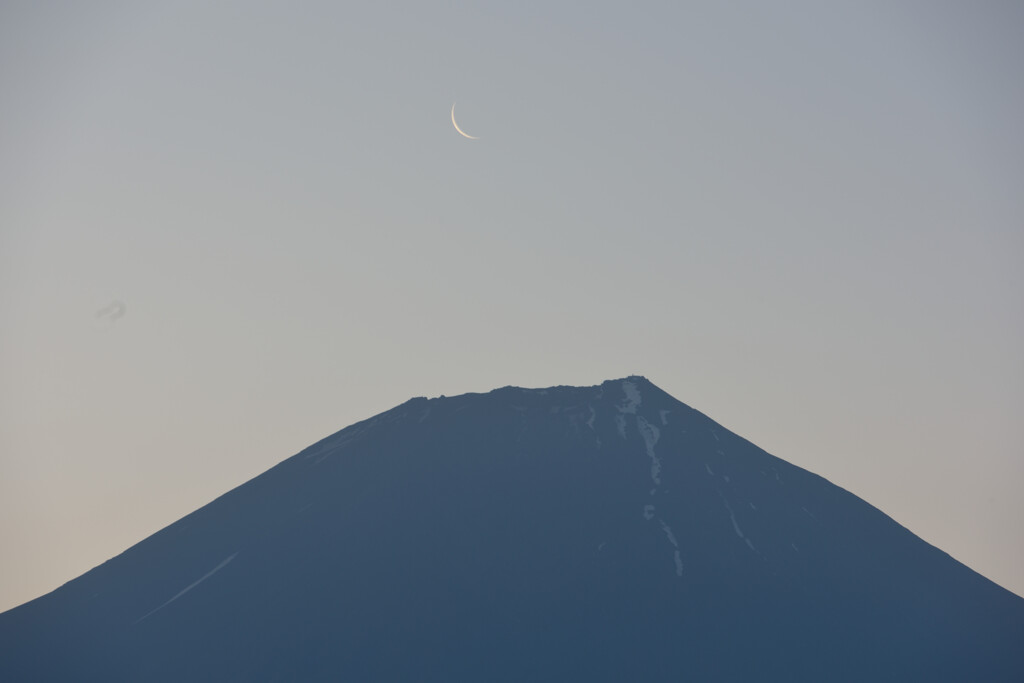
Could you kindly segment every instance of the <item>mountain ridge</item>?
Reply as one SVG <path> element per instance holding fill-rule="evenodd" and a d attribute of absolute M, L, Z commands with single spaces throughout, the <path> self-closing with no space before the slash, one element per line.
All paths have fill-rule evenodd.
<path fill-rule="evenodd" d="M 684 675 L 732 680 L 906 680 L 910 678 L 1016 680 L 1024 665 L 1017 649 L 1024 624 L 1024 601 L 930 545 L 850 492 L 764 451 L 637 375 L 588 387 L 501 388 L 485 393 L 409 400 L 318 441 L 46 596 L 0 615 L 0 639 L 17 648 L 0 655 L 0 674 L 31 674 L 39 680 L 58 680 L 72 672 L 82 680 L 216 680 L 230 671 L 252 680 L 332 680 L 345 673 L 356 679 L 555 680 L 585 676 L 599 680 L 674 680 Z"/>

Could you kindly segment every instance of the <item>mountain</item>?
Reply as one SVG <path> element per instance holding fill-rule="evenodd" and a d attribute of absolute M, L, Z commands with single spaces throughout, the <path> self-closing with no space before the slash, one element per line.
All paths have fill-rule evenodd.
<path fill-rule="evenodd" d="M 438 399 L 416 398 L 322 440 L 53 592 L 0 615 L 0 681 L 711 681 L 1024 681 L 1024 602 L 927 543 L 851 493 L 759 449 L 637 376 L 590 387 L 512 388 Z"/>

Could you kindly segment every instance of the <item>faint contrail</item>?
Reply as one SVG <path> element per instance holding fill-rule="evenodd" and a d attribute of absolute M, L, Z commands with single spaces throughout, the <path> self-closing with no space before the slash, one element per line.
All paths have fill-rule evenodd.
<path fill-rule="evenodd" d="M 118 300 L 114 300 L 110 304 L 99 310 L 95 314 L 97 318 L 107 317 L 110 321 L 112 323 L 125 315 L 126 311 L 126 305 L 122 302 Z"/>

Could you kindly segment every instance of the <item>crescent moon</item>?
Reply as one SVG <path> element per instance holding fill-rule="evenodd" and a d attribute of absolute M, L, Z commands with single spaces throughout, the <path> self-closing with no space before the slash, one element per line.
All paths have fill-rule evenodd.
<path fill-rule="evenodd" d="M 455 107 L 455 103 L 453 103 L 451 111 L 451 117 L 452 123 L 457 132 L 464 137 L 473 140 L 477 140 L 481 138 L 469 135 L 462 130 L 458 125 L 456 121 L 454 111 Z"/>

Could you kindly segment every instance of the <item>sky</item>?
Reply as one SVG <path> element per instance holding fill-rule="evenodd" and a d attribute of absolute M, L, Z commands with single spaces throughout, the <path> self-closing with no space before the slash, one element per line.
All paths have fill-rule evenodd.
<path fill-rule="evenodd" d="M 1024 5 L 1010 1 L 704 2 L 0 2 L 0 609 L 6 609 L 48 592 L 321 438 L 409 399 L 517 386 L 588 385 L 637 373 L 756 444 L 857 494 L 925 539 L 1008 589 L 1024 595 L 1024 269 Z M 450 123 L 454 102 L 460 127 L 480 140 L 462 138 Z"/>

